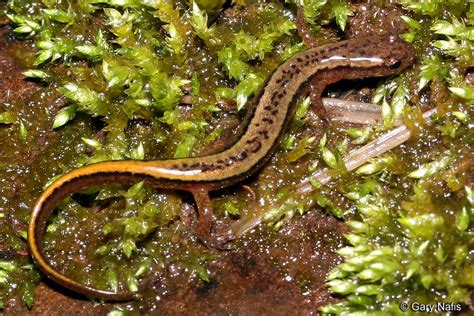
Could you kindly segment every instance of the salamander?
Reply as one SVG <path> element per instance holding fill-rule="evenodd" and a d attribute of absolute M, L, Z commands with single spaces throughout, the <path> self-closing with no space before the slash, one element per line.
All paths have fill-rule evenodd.
<path fill-rule="evenodd" d="M 82 284 L 64 275 L 51 264 L 45 256 L 43 250 L 43 235 L 48 218 L 60 201 L 77 191 L 94 186 L 112 183 L 132 184 L 141 181 L 153 187 L 188 191 L 194 196 L 199 216 L 194 232 L 200 241 L 206 245 L 218 248 L 233 238 L 231 233 L 220 237 L 211 236 L 212 210 L 208 193 L 234 184 L 250 176 L 266 163 L 278 144 L 295 110 L 296 99 L 301 95 L 306 84 L 312 82 L 312 90 L 320 94 L 327 85 L 344 79 L 350 79 L 385 76 L 398 73 L 411 65 L 415 56 L 414 48 L 393 35 L 385 35 L 346 40 L 336 43 L 310 49 L 297 54 L 280 65 L 272 75 L 260 93 L 258 100 L 251 110 L 248 123 L 237 141 L 221 152 L 200 157 L 164 160 L 137 161 L 133 160 L 100 162 L 75 169 L 62 176 L 45 189 L 38 199 L 31 215 L 28 230 L 28 242 L 31 254 L 40 270 L 51 279 L 69 289 L 87 296 L 110 300 L 125 300 L 133 298 L 133 292 L 115 292 L 97 289 Z M 317 110 L 322 108 L 321 98 L 312 98 L 312 106 Z"/>

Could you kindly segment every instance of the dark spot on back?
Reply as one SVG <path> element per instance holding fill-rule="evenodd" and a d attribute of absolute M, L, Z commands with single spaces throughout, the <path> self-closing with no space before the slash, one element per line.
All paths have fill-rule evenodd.
<path fill-rule="evenodd" d="M 252 153 L 254 153 L 258 152 L 261 148 L 262 146 L 260 141 L 257 141 L 254 146 L 251 150 Z"/>
<path fill-rule="evenodd" d="M 238 154 L 237 153 L 237 158 L 240 162 L 241 161 L 245 160 L 248 156 L 247 152 L 245 150 L 243 151 Z"/>
<path fill-rule="evenodd" d="M 261 135 L 266 139 L 268 139 L 269 138 L 268 133 L 268 131 L 264 130 L 266 131 L 259 131 L 260 136 Z"/>
<path fill-rule="evenodd" d="M 231 166 L 234 162 L 235 164 L 235 159 L 234 159 L 231 157 L 230 157 L 226 160 L 228 161 L 224 164 L 227 166 Z"/>

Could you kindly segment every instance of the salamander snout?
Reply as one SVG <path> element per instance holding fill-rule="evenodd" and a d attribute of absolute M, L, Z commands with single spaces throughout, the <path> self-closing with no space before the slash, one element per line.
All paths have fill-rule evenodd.
<path fill-rule="evenodd" d="M 415 50 L 412 45 L 403 41 L 396 35 L 390 35 L 383 40 L 383 36 L 378 42 L 379 44 L 378 46 L 379 52 L 381 56 L 384 61 L 384 65 L 388 73 L 396 73 L 402 70 L 407 68 L 412 65 L 415 59 L 416 54 Z"/>

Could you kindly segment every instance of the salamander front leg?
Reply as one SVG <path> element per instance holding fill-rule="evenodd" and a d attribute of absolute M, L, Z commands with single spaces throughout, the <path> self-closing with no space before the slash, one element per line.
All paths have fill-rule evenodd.
<path fill-rule="evenodd" d="M 200 241 L 205 245 L 210 248 L 218 249 L 223 250 L 230 250 L 232 246 L 228 243 L 235 238 L 233 233 L 229 229 L 229 232 L 221 236 L 212 236 L 211 232 L 212 222 L 212 206 L 208 191 L 204 189 L 196 189 L 191 191 L 195 200 L 198 210 L 199 216 L 198 221 L 195 227 L 195 232 Z"/>
<path fill-rule="evenodd" d="M 314 80 L 310 82 L 309 89 L 309 95 L 311 103 L 311 106 L 313 110 L 321 120 L 322 120 L 326 123 L 330 123 L 329 115 L 326 110 L 326 109 L 323 105 L 321 98 L 321 94 L 322 94 L 321 88 L 317 88 L 320 86 L 319 78 L 315 78 Z"/>

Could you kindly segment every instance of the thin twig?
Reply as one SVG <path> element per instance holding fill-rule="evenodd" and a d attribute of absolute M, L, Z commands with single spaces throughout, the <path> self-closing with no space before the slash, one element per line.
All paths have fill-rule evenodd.
<path fill-rule="evenodd" d="M 369 159 L 374 158 L 385 153 L 390 150 L 397 147 L 405 142 L 411 137 L 412 133 L 405 124 L 386 133 L 373 141 L 358 149 L 353 151 L 343 159 L 347 170 L 351 171 L 366 163 Z M 298 194 L 304 194 L 309 193 L 315 190 L 314 186 L 309 181 L 315 181 L 322 185 L 326 184 L 332 180 L 329 168 L 325 168 L 318 171 L 296 186 L 295 192 Z M 232 229 L 237 239 L 260 224 L 266 212 L 262 209 L 250 217 L 243 218 L 232 225 Z M 430 109 L 423 114 L 424 121 L 430 126 L 433 122 L 430 117 L 436 113 L 436 109 Z M 370 110 L 373 105 L 364 105 L 366 111 Z"/>

